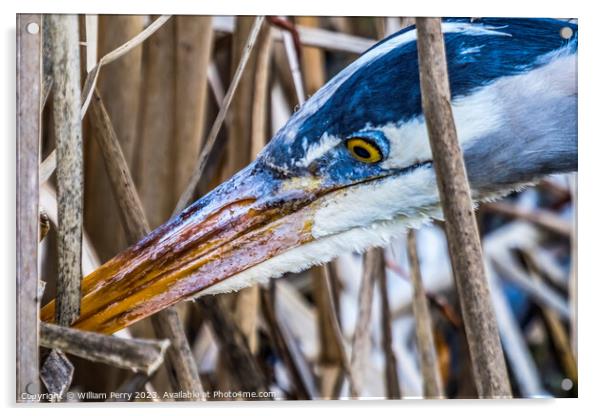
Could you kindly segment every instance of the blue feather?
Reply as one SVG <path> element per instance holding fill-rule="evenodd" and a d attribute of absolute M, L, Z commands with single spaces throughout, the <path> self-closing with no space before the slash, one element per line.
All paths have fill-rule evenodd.
<path fill-rule="evenodd" d="M 266 150 L 271 165 L 284 166 L 292 172 L 300 170 L 290 163 L 303 154 L 307 146 L 318 141 L 326 133 L 343 139 L 369 125 L 381 126 L 391 122 L 407 121 L 421 115 L 421 104 L 417 48 L 415 39 L 386 52 L 387 42 L 416 29 L 409 27 L 383 40 L 363 54 L 375 53 L 381 48 L 385 52 L 367 61 L 348 76 L 330 97 L 315 110 L 320 93 L 308 100 L 276 136 Z M 483 18 L 471 23 L 469 18 L 445 19 L 445 22 L 465 23 L 468 30 L 444 34 L 452 99 L 467 95 L 504 77 L 524 73 L 543 65 L 554 52 L 577 53 L 577 25 L 553 19 Z M 563 27 L 570 27 L 574 33 L 570 40 L 562 38 L 559 33 Z M 290 139 L 291 125 L 297 123 L 294 140 Z M 475 31 L 473 27 L 487 30 Z"/>

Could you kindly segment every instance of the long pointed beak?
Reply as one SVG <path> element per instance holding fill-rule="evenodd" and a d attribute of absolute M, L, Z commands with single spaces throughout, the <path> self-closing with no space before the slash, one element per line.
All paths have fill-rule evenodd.
<path fill-rule="evenodd" d="M 313 214 L 310 203 L 324 191 L 316 180 L 300 181 L 278 178 L 256 163 L 251 165 L 135 244 L 83 279 L 80 318 L 72 325 L 77 328 L 105 333 L 113 333 L 158 311 L 197 294 L 247 269 L 294 247 L 307 243 L 313 239 L 311 233 Z M 50 322 L 54 320 L 56 302 L 52 301 L 41 310 L 41 319 Z"/>

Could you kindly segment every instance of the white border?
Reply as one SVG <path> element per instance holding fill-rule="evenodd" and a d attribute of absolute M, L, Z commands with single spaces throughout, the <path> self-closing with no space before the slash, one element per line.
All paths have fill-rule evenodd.
<path fill-rule="evenodd" d="M 178 412 L 197 415 L 201 412 L 225 414 L 235 410 L 266 414 L 305 415 L 309 412 L 333 411 L 344 412 L 346 416 L 364 414 L 372 409 L 385 414 L 409 413 L 458 415 L 487 414 L 493 416 L 530 411 L 548 415 L 591 414 L 590 408 L 599 408 L 602 368 L 600 361 L 602 343 L 599 317 L 602 292 L 602 274 L 600 264 L 601 207 L 600 184 L 602 149 L 602 135 L 599 123 L 601 110 L 600 55 L 600 15 L 592 2 L 561 1 L 529 2 L 522 0 L 508 0 L 493 2 L 458 0 L 451 2 L 405 2 L 388 0 L 295 2 L 278 0 L 231 1 L 151 0 L 139 1 L 105 0 L 101 2 L 56 0 L 48 1 L 19 0 L 2 2 L 2 54 L 1 75 L 2 107 L 0 123 L 2 130 L 1 196 L 2 240 L 0 264 L 4 265 L 1 314 L 3 318 L 0 368 L 3 372 L 0 390 L 4 406 L 14 407 L 15 377 L 14 373 L 15 263 L 15 12 L 156 13 L 207 14 L 245 14 L 366 15 L 521 16 L 578 17 L 580 26 L 579 47 L 579 82 L 582 87 L 579 98 L 579 224 L 579 265 L 580 279 L 579 302 L 579 399 L 538 401 L 520 400 L 501 402 L 484 401 L 392 402 L 278 403 L 268 405 L 261 403 L 221 403 L 195 407 L 176 402 Z M 88 406 L 64 407 L 40 406 L 47 415 L 81 412 L 92 415 L 105 415 L 108 408 Z M 148 414 L 165 414 L 167 407 L 150 405 L 142 410 Z M 141 410 L 122 405 L 109 411 L 118 414 Z"/>

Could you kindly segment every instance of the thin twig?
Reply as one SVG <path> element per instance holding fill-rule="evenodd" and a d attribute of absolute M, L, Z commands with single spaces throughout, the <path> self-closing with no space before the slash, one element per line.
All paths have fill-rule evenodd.
<path fill-rule="evenodd" d="M 571 314 L 568 302 L 559 294 L 543 281 L 530 279 L 528 275 L 519 265 L 517 259 L 514 258 L 510 252 L 497 252 L 488 250 L 488 256 L 491 258 L 493 266 L 501 272 L 502 277 L 511 281 L 523 290 L 536 302 L 555 311 L 563 320 L 569 320 Z"/>
<path fill-rule="evenodd" d="M 444 317 L 448 320 L 450 324 L 457 328 L 459 328 L 462 323 L 461 317 L 457 313 L 453 306 L 442 296 L 436 293 L 433 293 L 425 290 L 427 298 L 430 304 L 438 309 Z M 407 272 L 397 263 L 390 259 L 386 259 L 387 268 L 394 272 L 404 280 L 411 284 L 411 279 Z"/>
<path fill-rule="evenodd" d="M 261 289 L 261 303 L 264 316 L 269 329 L 269 334 L 275 349 L 287 368 L 289 375 L 295 390 L 295 398 L 301 400 L 309 400 L 315 397 L 315 392 L 309 390 L 311 389 L 307 377 L 304 377 L 301 367 L 304 363 L 299 360 L 292 352 L 293 340 L 287 339 L 275 312 L 275 291 L 274 280 L 271 280 L 269 288 Z"/>
<path fill-rule="evenodd" d="M 52 349 L 59 349 L 67 353 L 92 361 L 99 362 L 137 372 L 141 371 L 147 374 L 152 374 L 163 361 L 164 354 L 169 345 L 169 340 L 156 340 L 124 339 L 92 332 L 88 332 L 41 322 L 40 331 L 40 346 Z"/>
<path fill-rule="evenodd" d="M 559 318 L 557 313 L 549 308 L 545 307 L 541 309 L 543 316 L 549 330 L 552 340 L 560 357 L 560 361 L 567 377 L 571 379 L 573 382 L 577 382 L 577 363 L 571 347 L 569 337 L 565 329 L 563 324 Z M 535 269 L 531 263 L 527 260 L 527 268 L 533 280 L 543 282 L 543 278 Z"/>
<path fill-rule="evenodd" d="M 533 358 L 526 342 L 523 336 L 520 326 L 500 285 L 499 277 L 492 266 L 490 260 L 486 255 L 485 260 L 486 272 L 490 282 L 490 289 L 494 308 L 500 331 L 501 340 L 504 346 L 504 351 L 520 392 L 523 397 L 540 397 L 547 394 L 543 387 Z"/>
<path fill-rule="evenodd" d="M 231 374 L 236 375 L 236 381 L 242 390 L 250 392 L 265 392 L 269 391 L 269 386 L 267 381 L 257 362 L 256 357 L 252 354 L 247 345 L 243 335 L 231 316 L 222 305 L 219 297 L 209 296 L 197 298 L 196 302 L 201 306 L 204 317 L 205 315 L 211 324 L 211 328 L 226 356 L 225 362 Z"/>
<path fill-rule="evenodd" d="M 126 248 L 126 239 L 120 216 L 117 199 L 113 194 L 102 155 L 89 123 L 85 123 L 84 145 L 85 189 L 93 191 L 84 193 L 85 218 L 84 222 L 87 231 L 93 239 L 101 259 L 106 260 Z M 98 78 L 97 89 L 104 98 L 104 105 L 111 118 L 112 125 L 119 140 L 125 158 L 129 166 L 133 166 L 134 156 L 138 154 L 139 146 L 136 142 L 138 129 L 137 122 L 141 98 L 143 49 L 141 45 L 102 69 Z M 102 15 L 98 17 L 97 56 L 102 56 L 143 31 L 146 23 L 146 16 L 126 15 Z M 86 38 L 87 50 L 92 46 L 93 39 Z M 93 68 L 97 63 L 97 59 L 85 62 Z"/>
<path fill-rule="evenodd" d="M 83 89 L 81 103 L 82 101 L 81 115 L 82 119 L 86 113 L 96 86 L 101 67 L 114 61 L 127 53 L 139 45 L 143 42 L 160 28 L 172 17 L 168 15 L 158 17 L 150 25 L 137 35 L 120 46 L 102 57 L 91 71 L 89 71 Z"/>
<path fill-rule="evenodd" d="M 116 60 L 141 44 L 164 24 L 168 21 L 171 16 L 161 16 L 150 24 L 149 26 L 132 38 L 127 41 L 117 48 L 103 56 L 89 73 L 86 79 L 82 94 L 82 105 L 80 117 L 83 119 L 86 113 L 99 77 L 100 71 L 100 67 Z M 40 166 L 40 183 L 44 183 L 50 178 L 56 167 L 56 154 L 54 149 L 44 160 Z M 52 79 L 44 93 L 46 98 L 48 94 L 53 82 Z"/>
<path fill-rule="evenodd" d="M 229 107 L 252 51 L 254 45 L 256 41 L 265 16 L 258 16 L 255 21 L 252 28 L 244 50 L 242 54 L 241 59 L 217 116 L 209 133 L 204 143 L 203 149 L 196 163 L 195 169 L 184 192 L 180 197 L 174 211 L 174 215 L 178 213 L 192 202 L 195 195 L 195 191 L 200 180 L 222 125 L 224 121 Z"/>
<path fill-rule="evenodd" d="M 480 209 L 486 212 L 491 212 L 517 219 L 524 219 L 566 238 L 570 238 L 572 229 L 570 222 L 564 220 L 559 216 L 550 211 L 542 209 L 526 209 L 513 204 L 502 202 L 494 202 L 496 203 L 483 204 Z"/>
<path fill-rule="evenodd" d="M 458 289 L 477 389 L 480 397 L 511 397 L 511 391 L 501 345 L 483 265 L 482 254 L 464 162 L 451 110 L 451 100 L 441 23 L 440 18 L 417 18 L 416 23 L 422 104 L 427 126 L 440 197 L 446 224 L 446 233 L 451 254 L 452 266 Z"/>
<path fill-rule="evenodd" d="M 312 289 L 314 301 L 317 313 L 316 314 L 319 337 L 319 351 L 318 364 L 320 367 L 322 382 L 322 397 L 327 398 L 331 398 L 333 391 L 333 385 L 342 369 L 345 358 L 345 350 L 341 348 L 341 343 L 337 342 L 336 331 L 333 325 L 338 322 L 338 319 L 334 305 L 330 305 L 330 296 L 326 280 L 330 278 L 331 274 L 327 271 L 328 265 L 324 265 L 310 270 L 312 278 Z"/>
<path fill-rule="evenodd" d="M 362 276 L 359 293 L 358 306 L 358 315 L 352 341 L 351 368 L 354 378 L 361 386 L 363 379 L 367 358 L 370 352 L 372 331 L 370 326 L 375 280 L 380 268 L 377 247 L 367 251 L 364 255 L 364 259 Z M 352 391 L 351 394 L 356 399 L 361 393 L 361 391 Z"/>
<path fill-rule="evenodd" d="M 134 182 L 132 177 L 110 118 L 97 89 L 93 95 L 93 102 L 90 115 L 95 132 L 95 136 L 103 157 L 107 173 L 112 184 L 116 199 L 119 205 L 122 222 L 127 235 L 141 237 L 147 234 L 150 229 L 137 192 L 133 186 Z M 114 186 L 118 183 L 124 186 Z"/>
<path fill-rule="evenodd" d="M 39 167 L 39 183 L 41 184 L 45 183 L 49 179 L 56 169 L 56 150 L 53 150 L 42 162 Z"/>
<path fill-rule="evenodd" d="M 55 228 L 58 226 L 57 198 L 56 193 L 49 183 L 45 183 L 40 186 L 39 194 L 40 208 L 45 211 Z M 82 240 L 82 274 L 87 275 L 91 273 L 100 266 L 100 261 L 94 247 L 93 247 L 87 234 L 84 229 Z"/>
<path fill-rule="evenodd" d="M 296 32 L 293 26 L 287 30 L 282 30 L 283 41 L 288 62 L 295 88 L 298 104 L 301 105 L 305 102 L 305 89 L 303 83 L 303 79 L 300 67 L 300 56 L 295 41 L 294 42 Z M 286 19 L 282 18 L 286 23 Z"/>
<path fill-rule="evenodd" d="M 379 263 L 379 268 L 377 278 L 380 291 L 381 308 L 382 343 L 385 356 L 385 362 L 386 386 L 387 398 L 394 399 L 401 399 L 401 390 L 397 371 L 398 371 L 397 361 L 393 346 L 392 322 L 388 294 L 387 279 L 385 262 L 384 249 L 378 249 Z"/>
<path fill-rule="evenodd" d="M 444 398 L 445 396 L 441 375 L 439 369 L 439 364 L 434 341 L 432 320 L 425 291 L 422 280 L 414 230 L 409 230 L 407 238 L 407 252 L 410 265 L 413 294 L 412 303 L 416 324 L 416 336 L 420 359 L 421 369 L 423 377 L 423 384 L 424 396 L 427 398 Z"/>
<path fill-rule="evenodd" d="M 258 109 L 252 109 L 255 93 L 254 88 L 257 57 L 267 25 L 262 25 L 253 49 L 250 54 L 246 65 L 246 69 L 242 74 L 236 92 L 233 97 L 229 114 L 229 127 L 227 131 L 226 154 L 225 163 L 220 173 L 222 178 L 228 178 L 248 164 L 251 160 L 251 154 L 253 115 L 263 116 Z M 251 352 L 255 354 L 259 345 L 258 341 L 257 326 L 259 316 L 260 298 L 259 287 L 255 285 L 244 289 L 231 296 L 234 310 L 234 320 L 246 339 Z M 231 58 L 231 72 L 235 73 L 242 56 L 256 20 L 253 16 L 237 16 L 236 21 L 236 27 L 232 37 Z M 185 174 L 189 175 L 192 169 Z M 260 140 L 265 142 L 265 137 Z"/>
<path fill-rule="evenodd" d="M 253 160 L 265 145 L 267 141 L 267 131 L 266 127 L 267 119 L 267 109 L 269 89 L 269 78 L 272 46 L 271 27 L 265 26 L 258 40 L 256 71 L 254 77 L 254 89 L 252 109 L 252 121 L 250 158 Z"/>
<path fill-rule="evenodd" d="M 342 368 L 346 375 L 347 376 L 351 393 L 355 396 L 359 390 L 359 381 L 355 378 L 355 374 L 353 373 L 351 364 L 345 349 L 344 336 L 343 336 L 340 324 L 337 318 L 337 312 L 335 306 L 334 290 L 332 286 L 329 267 L 322 267 L 321 269 L 324 275 L 323 283 L 328 297 L 326 304 L 328 306 L 328 310 L 325 315 L 328 321 L 329 327 L 333 329 L 334 337 L 342 362 Z"/>
<path fill-rule="evenodd" d="M 171 371 L 169 372 L 172 379 L 172 384 L 178 387 L 181 391 L 194 393 L 190 401 L 203 401 L 205 397 L 203 393 L 203 389 L 198 371 L 198 368 L 195 361 L 182 324 L 175 307 L 171 307 L 151 316 L 151 321 L 158 337 L 170 339 L 171 346 L 167 351 L 168 363 Z"/>

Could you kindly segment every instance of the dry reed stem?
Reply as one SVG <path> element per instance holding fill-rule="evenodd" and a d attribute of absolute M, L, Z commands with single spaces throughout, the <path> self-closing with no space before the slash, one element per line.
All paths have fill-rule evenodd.
<path fill-rule="evenodd" d="M 426 296 L 430 304 L 440 310 L 444 318 L 448 320 L 450 324 L 457 328 L 462 324 L 461 318 L 456 312 L 453 306 L 442 296 L 436 293 L 432 293 L 427 291 Z M 400 267 L 400 265 L 389 259 L 385 260 L 387 268 L 395 273 L 403 279 L 411 283 L 411 279 L 407 272 Z M 404 308 L 400 308 L 393 314 L 396 318 Z"/>
<path fill-rule="evenodd" d="M 156 31 L 164 25 L 172 16 L 165 15 L 157 18 L 146 28 L 135 36 L 102 57 L 93 69 L 89 72 L 84 84 L 82 95 L 82 118 L 86 113 L 96 86 L 101 67 L 110 63 L 116 60 L 141 44 Z"/>
<path fill-rule="evenodd" d="M 86 73 L 90 72 L 97 63 L 98 49 L 99 15 L 87 15 L 84 16 L 83 28 L 85 31 L 85 45 L 86 55 L 85 53 Z"/>
<path fill-rule="evenodd" d="M 249 163 L 251 159 L 252 133 L 253 116 L 256 112 L 253 109 L 256 66 L 258 52 L 261 45 L 261 35 L 265 30 L 265 24 L 259 31 L 255 46 L 248 57 L 247 70 L 242 73 L 237 89 L 237 93 L 233 96 L 230 113 L 230 124 L 227 132 L 226 157 L 225 165 L 221 173 L 221 179 L 224 180 L 230 177 Z M 258 346 L 257 327 L 260 299 L 259 287 L 255 286 L 244 289 L 230 296 L 234 310 L 234 319 L 245 338 L 252 353 L 256 353 Z M 245 51 L 245 46 L 253 27 L 255 18 L 251 16 L 238 16 L 232 38 L 231 59 L 231 74 L 236 73 L 237 67 Z M 263 114 L 256 114 L 260 117 L 264 117 Z"/>
<path fill-rule="evenodd" d="M 83 169 L 82 146 L 82 129 L 80 117 L 80 70 L 78 18 L 74 15 L 52 15 L 47 18 L 49 41 L 52 57 L 52 71 L 54 83 L 53 108 L 54 133 L 56 138 L 58 201 L 58 264 L 56 321 L 61 325 L 69 326 L 79 315 L 80 302 L 81 268 L 81 245 L 83 214 Z"/>
<path fill-rule="evenodd" d="M 266 116 L 270 58 L 272 40 L 270 34 L 272 28 L 268 25 L 264 25 L 261 30 L 257 42 L 255 60 L 255 73 L 253 77 L 253 88 L 250 124 L 250 151 L 247 162 L 254 159 L 267 142 L 267 134 L 265 125 L 267 120 Z M 236 322 L 246 338 L 250 349 L 253 354 L 257 353 L 259 342 L 257 331 L 260 291 L 260 287 L 256 285 L 238 292 L 235 302 L 235 310 Z M 248 131 L 248 127 L 238 126 L 243 131 Z M 248 111 L 248 109 L 241 107 L 237 111 Z M 242 88 L 239 85 L 239 95 Z"/>
<path fill-rule="evenodd" d="M 468 182 L 462 154 L 457 138 L 452 111 L 444 43 L 440 18 L 417 18 L 416 23 L 422 104 L 427 126 L 440 197 L 446 222 L 445 227 L 466 330 L 475 380 L 479 397 L 511 397 L 511 390 L 484 269 L 482 255 Z"/>
<path fill-rule="evenodd" d="M 305 374 L 307 374 L 307 363 L 298 355 L 294 355 L 292 351 L 294 347 L 294 340 L 285 336 L 289 334 L 283 330 L 283 326 L 279 321 L 275 311 L 275 289 L 274 282 L 272 279 L 268 288 L 261 290 L 261 302 L 263 314 L 268 327 L 271 340 L 275 350 L 286 367 L 295 392 L 295 399 L 302 400 L 310 400 L 315 397 L 315 393 L 308 384 L 309 377 L 304 377 L 302 367 L 305 367 Z"/>
<path fill-rule="evenodd" d="M 143 45 L 143 77 L 142 94 L 138 128 L 137 151 L 133 172 L 138 191 L 151 228 L 155 228 L 167 220 L 174 207 L 177 196 L 174 186 L 174 167 L 177 162 L 173 157 L 175 152 L 173 141 L 175 134 L 176 93 L 175 89 L 176 77 L 175 19 L 171 19 L 147 41 Z"/>
<path fill-rule="evenodd" d="M 205 401 L 204 391 L 201 383 L 197 365 L 188 342 L 185 331 L 177 312 L 176 307 L 166 309 L 151 316 L 151 321 L 158 337 L 170 339 L 171 347 L 167 351 L 167 362 L 169 366 L 169 373 L 172 385 L 177 387 L 176 391 L 189 392 L 194 395 L 189 398 L 184 398 L 181 400 L 200 401 Z"/>
<path fill-rule="evenodd" d="M 542 209 L 527 209 L 505 202 L 496 202 L 481 205 L 481 210 L 487 212 L 491 212 L 516 219 L 521 219 L 529 221 L 547 230 L 566 238 L 571 238 L 572 226 L 570 222 L 563 219 L 559 216 L 550 211 Z"/>
<path fill-rule="evenodd" d="M 56 170 L 56 151 L 54 150 L 41 162 L 39 169 L 39 183 L 42 184 L 48 181 L 48 180 Z"/>
<path fill-rule="evenodd" d="M 297 28 L 301 45 L 318 48 L 331 51 L 344 52 L 355 54 L 361 54 L 371 47 L 377 42 L 373 39 L 351 35 L 347 33 L 343 33 L 333 31 L 315 27 L 306 27 L 300 24 Z M 234 28 L 233 20 L 229 20 L 228 18 L 214 19 L 214 29 L 223 32 L 232 33 Z M 274 40 L 278 42 L 283 42 L 283 33 L 280 31 L 273 31 L 272 34 Z"/>
<path fill-rule="evenodd" d="M 40 330 L 40 345 L 47 348 L 56 349 L 92 361 L 104 363 L 113 366 L 130 370 L 135 372 L 140 371 L 151 375 L 163 361 L 164 354 L 169 345 L 169 340 L 160 340 L 124 339 L 111 336 L 64 327 L 46 323 L 41 323 Z"/>
<path fill-rule="evenodd" d="M 324 52 L 320 49 L 313 47 L 303 46 L 301 53 L 301 65 L 305 83 L 306 89 L 305 93 L 311 96 L 326 83 L 326 78 L 324 70 L 326 66 L 325 65 Z M 298 24 L 297 28 L 302 27 L 310 27 L 315 28 L 319 27 L 319 18 L 312 16 L 300 16 L 296 18 Z"/>
<path fill-rule="evenodd" d="M 226 165 L 222 175 L 223 180 L 228 178 L 248 164 L 250 156 L 252 115 L 251 107 L 253 103 L 254 89 L 254 77 L 258 48 L 256 45 L 249 53 L 247 65 L 247 70 L 241 73 L 236 92 L 232 99 L 229 122 L 226 157 Z M 254 27 L 255 19 L 251 16 L 237 16 L 236 25 L 232 38 L 231 59 L 231 72 L 234 76 L 237 71 L 238 65 L 245 52 L 245 46 Z M 260 30 L 257 34 L 255 45 L 259 43 Z"/>
<path fill-rule="evenodd" d="M 577 335 L 578 327 L 577 321 L 578 317 L 578 309 L 577 305 L 578 293 L 577 289 L 578 285 L 578 238 L 577 215 L 574 215 L 572 232 L 571 235 L 571 269 L 569 279 L 569 301 L 571 308 L 571 329 L 570 333 L 572 353 L 578 363 L 577 347 L 578 339 Z M 574 204 L 574 212 L 578 212 L 578 200 L 577 195 L 578 187 L 577 174 L 575 174 L 570 177 L 569 184 L 571 199 Z"/>
<path fill-rule="evenodd" d="M 409 230 L 407 237 L 407 252 L 410 265 L 410 270 L 413 289 L 412 305 L 416 324 L 416 335 L 420 361 L 420 366 L 423 378 L 423 388 L 425 398 L 444 398 L 444 391 L 437 354 L 434 341 L 432 320 L 425 291 L 422 280 L 414 230 Z"/>
<path fill-rule="evenodd" d="M 397 371 L 398 369 L 397 361 L 393 346 L 392 322 L 388 294 L 387 280 L 385 260 L 384 249 L 379 248 L 377 253 L 379 257 L 379 268 L 377 278 L 380 291 L 381 305 L 381 316 L 382 346 L 385 357 L 385 383 L 387 398 L 392 399 L 401 399 L 401 390 Z"/>
<path fill-rule="evenodd" d="M 304 104 L 306 100 L 305 93 L 305 88 L 303 84 L 303 78 L 301 72 L 299 60 L 292 32 L 285 30 L 281 30 L 283 39 L 284 46 L 289 67 L 295 88 L 295 92 L 298 104 L 300 106 Z"/>
<path fill-rule="evenodd" d="M 561 365 L 567 377 L 576 383 L 578 374 L 577 369 L 577 364 L 571 347 L 570 338 L 561 321 L 557 313 L 549 308 L 545 307 L 542 310 L 543 317 L 549 330 L 550 336 L 560 357 Z M 527 260 L 527 267 L 532 278 L 537 281 L 543 282 L 543 278 L 535 269 L 532 263 Z"/>
<path fill-rule="evenodd" d="M 93 126 L 102 134 L 100 143 L 104 143 L 106 147 L 113 147 L 113 152 L 103 152 L 103 156 L 110 156 L 116 160 L 107 161 L 107 168 L 117 170 L 109 174 L 115 193 L 121 197 L 130 199 L 120 203 L 120 208 L 125 211 L 122 218 L 128 218 L 137 224 L 130 227 L 132 231 L 127 236 L 129 244 L 135 243 L 150 231 L 143 208 L 140 205 L 135 186 L 131 180 L 129 169 L 121 151 L 119 151 L 119 142 L 115 135 L 107 114 L 103 109 L 101 97 L 97 96 L 94 102 L 99 111 L 94 110 Z M 175 309 L 170 308 L 153 315 L 152 322 L 158 337 L 169 339 L 172 345 L 167 352 L 167 363 L 175 371 L 171 372 L 176 377 L 175 384 L 176 390 L 187 391 L 194 393 L 193 399 L 200 400 L 203 396 L 203 390 L 194 359 Z"/>
<path fill-rule="evenodd" d="M 313 267 L 310 271 L 312 278 L 312 287 L 314 301 L 317 311 L 317 315 L 320 344 L 319 357 L 318 361 L 320 365 L 341 367 L 344 352 L 335 338 L 337 332 L 333 327 L 333 322 L 338 322 L 334 305 L 330 305 L 330 297 L 328 292 L 326 279 L 330 279 L 330 274 L 327 269 L 328 266 Z M 333 312 L 335 316 L 329 317 Z"/>
<path fill-rule="evenodd" d="M 378 252 L 376 248 L 371 248 L 364 254 L 364 258 L 362 276 L 360 286 L 358 304 L 358 315 L 352 341 L 351 368 L 354 380 L 358 383 L 358 387 L 363 384 L 363 377 L 371 348 L 371 339 L 372 331 L 370 326 L 375 280 L 380 268 Z M 355 399 L 361 395 L 361 390 L 356 391 L 352 391 L 351 394 Z"/>
<path fill-rule="evenodd" d="M 485 259 L 486 273 L 490 282 L 490 289 L 494 308 L 500 332 L 500 336 L 504 347 L 504 351 L 520 392 L 525 397 L 531 397 L 540 396 L 546 394 L 538 375 L 535 363 L 528 346 L 523 337 L 521 328 L 519 323 L 515 317 L 510 304 L 503 291 L 500 285 L 499 277 L 491 265 L 490 259 L 486 256 Z"/>
<path fill-rule="evenodd" d="M 331 272 L 330 267 L 324 267 L 321 269 L 324 274 L 324 288 L 328 296 L 328 300 L 326 303 L 329 309 L 325 315 L 328 321 L 328 325 L 332 328 L 335 342 L 340 353 L 342 369 L 347 377 L 352 395 L 357 394 L 360 385 L 353 372 L 351 363 L 347 356 L 344 338 L 337 316 L 337 309 L 335 305 L 334 289 L 330 277 Z M 337 379 L 340 377 L 335 377 L 333 378 Z"/>
<path fill-rule="evenodd" d="M 272 46 L 272 28 L 265 24 L 259 36 L 257 48 L 256 69 L 254 80 L 254 90 L 252 108 L 252 120 L 251 139 L 250 158 L 252 161 L 267 143 L 267 112 L 269 88 L 269 81 Z"/>
<path fill-rule="evenodd" d="M 179 199 L 173 214 L 177 214 L 194 200 L 196 188 L 199 183 L 208 160 L 210 154 L 212 150 L 233 98 L 256 41 L 265 16 L 258 16 L 255 20 L 244 49 L 238 66 L 220 109 L 204 144 L 203 149 L 195 165 L 195 169 L 187 184 L 186 189 Z"/>
<path fill-rule="evenodd" d="M 175 16 L 176 51 L 175 76 L 175 120 L 174 153 L 173 157 L 175 161 L 174 184 L 176 195 L 180 195 L 184 190 L 190 174 L 194 170 L 194 165 L 203 143 L 206 112 L 208 73 L 213 46 L 212 16 Z"/>
<path fill-rule="evenodd" d="M 95 246 L 103 260 L 109 259 L 126 247 L 126 240 L 120 217 L 117 197 L 113 194 L 111 184 L 108 178 L 104 160 L 96 138 L 91 137 L 92 132 L 88 128 L 85 143 L 85 190 L 84 196 L 85 206 L 85 228 L 95 242 Z M 141 82 L 142 46 L 138 46 L 102 70 L 98 79 L 97 90 L 105 98 L 104 105 L 111 121 L 128 166 L 132 167 L 136 144 L 137 119 L 141 94 Z M 144 26 L 144 16 L 107 15 L 99 17 L 98 50 L 101 56 L 113 50 L 142 31 Z"/>
<path fill-rule="evenodd" d="M 103 163 L 118 204 L 122 223 L 127 235 L 132 236 L 145 236 L 150 229 L 136 189 L 130 185 L 134 183 L 119 141 L 106 108 L 98 90 L 94 92 L 90 112 L 96 144 L 100 149 Z M 122 186 L 114 186 L 118 183 L 125 184 Z"/>
<path fill-rule="evenodd" d="M 196 302 L 201 306 L 202 313 L 210 322 L 212 331 L 221 347 L 224 354 L 224 365 L 228 368 L 228 372 L 236 377 L 234 381 L 243 391 L 265 392 L 269 391 L 269 382 L 259 366 L 255 357 L 251 352 L 244 336 L 222 303 L 222 297 L 206 296 L 197 298 Z"/>
<path fill-rule="evenodd" d="M 331 287 L 330 280 L 335 271 L 330 267 L 332 264 L 312 268 L 310 271 L 312 278 L 312 287 L 314 301 L 317 311 L 316 315 L 319 334 L 319 353 L 318 362 L 321 381 L 321 397 L 328 399 L 333 398 L 345 366 L 349 367 L 349 363 L 345 364 L 347 360 L 343 340 L 338 338 L 342 335 L 339 326 L 339 321 L 336 307 L 334 303 L 334 293 L 331 293 Z"/>
<path fill-rule="evenodd" d="M 41 55 L 42 40 L 41 32 L 42 20 L 40 15 L 17 14 L 17 82 L 16 86 L 17 98 L 17 149 L 18 153 L 17 164 L 17 240 L 16 323 L 16 401 L 31 401 L 21 395 L 25 393 L 35 394 L 39 392 L 38 318 L 39 300 L 37 294 L 38 286 L 38 248 L 39 234 L 38 225 L 39 187 L 38 172 L 41 125 L 42 64 Z M 29 33 L 26 27 L 30 24 L 37 24 L 40 31 L 36 34 Z"/>
<path fill-rule="evenodd" d="M 161 16 L 154 21 L 146 28 L 141 32 L 101 58 L 95 67 L 89 72 L 85 82 L 82 94 L 82 105 L 80 117 L 83 119 L 86 113 L 99 77 L 100 71 L 100 67 L 114 61 L 139 46 L 150 36 L 161 27 L 164 23 L 168 21 L 171 16 Z M 56 154 L 53 150 L 41 164 L 40 171 L 40 179 L 41 183 L 45 182 L 51 175 L 55 169 L 56 165 Z"/>
<path fill-rule="evenodd" d="M 519 287 L 533 299 L 533 301 L 539 304 L 543 307 L 547 307 L 555 311 L 563 320 L 569 320 L 571 315 L 568 303 L 564 298 L 543 281 L 536 281 L 530 278 L 526 272 L 522 269 L 517 260 L 508 252 L 489 252 L 488 254 L 491 259 L 493 264 L 502 274 L 505 278 L 511 281 Z"/>
<path fill-rule="evenodd" d="M 40 185 L 39 196 L 40 208 L 45 211 L 55 228 L 58 224 L 58 218 L 57 197 L 54 189 L 48 182 Z M 98 268 L 101 264 L 95 249 L 92 245 L 87 234 L 84 229 L 82 240 L 82 275 L 88 275 Z"/>

